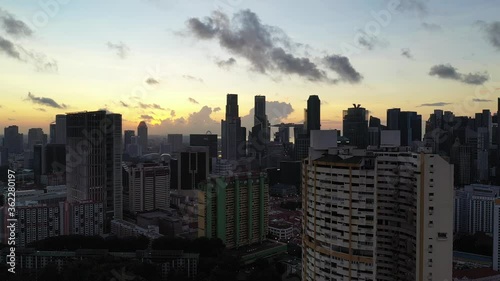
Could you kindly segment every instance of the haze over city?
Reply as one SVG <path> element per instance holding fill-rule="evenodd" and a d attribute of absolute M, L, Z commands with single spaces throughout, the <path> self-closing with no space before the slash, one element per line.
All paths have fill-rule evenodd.
<path fill-rule="evenodd" d="M 270 123 L 303 122 L 307 96 L 314 94 L 321 97 L 322 104 L 321 129 L 341 129 L 342 111 L 353 103 L 360 104 L 385 122 L 385 109 L 395 107 L 418 112 L 426 118 L 436 108 L 453 111 L 460 115 L 471 115 L 484 108 L 495 108 L 495 99 L 499 89 L 497 60 L 500 48 L 497 1 L 439 1 L 405 0 L 395 6 L 389 1 L 181 1 L 132 1 L 58 1 L 56 6 L 45 6 L 35 1 L 1 1 L 0 6 L 0 61 L 3 71 L 0 77 L 0 128 L 15 124 L 25 133 L 32 127 L 40 127 L 47 131 L 56 114 L 101 109 L 123 114 L 123 129 L 135 128 L 140 121 L 147 121 L 151 134 L 206 132 L 220 133 L 220 120 L 224 118 L 225 97 L 227 93 L 239 94 L 242 125 L 249 127 L 252 121 L 253 95 L 266 95 Z"/>

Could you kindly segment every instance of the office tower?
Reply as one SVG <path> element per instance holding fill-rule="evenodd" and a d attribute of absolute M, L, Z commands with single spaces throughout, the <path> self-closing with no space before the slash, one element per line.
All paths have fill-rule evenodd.
<path fill-rule="evenodd" d="M 66 183 L 66 149 L 65 144 L 48 144 L 45 148 L 45 173 L 48 178 L 48 185 L 58 185 Z"/>
<path fill-rule="evenodd" d="M 479 184 L 473 184 L 471 185 L 467 185 L 463 188 L 455 190 L 455 209 L 457 210 L 455 214 L 455 223 L 454 227 L 456 232 L 472 234 L 479 232 L 483 232 L 491 235 L 494 231 L 494 222 L 493 217 L 495 200 L 500 197 L 500 186 L 496 186 Z"/>
<path fill-rule="evenodd" d="M 43 129 L 39 128 L 30 128 L 28 131 L 28 149 L 29 151 L 33 151 L 34 145 L 39 144 L 46 145 L 47 141 L 47 135 L 43 133 Z"/>
<path fill-rule="evenodd" d="M 303 202 L 303 237 L 302 280 L 385 280 L 389 281 L 410 280 L 452 280 L 453 206 L 453 175 L 452 166 L 441 157 L 433 154 L 407 152 L 397 147 L 363 152 L 350 148 L 341 148 L 325 150 L 325 154 L 316 158 L 308 157 L 303 166 L 302 194 Z"/>
<path fill-rule="evenodd" d="M 109 232 L 109 223 L 113 218 L 122 219 L 122 170 L 121 166 L 122 156 L 122 133 L 121 114 L 106 114 L 106 111 L 96 111 L 94 112 L 84 112 L 68 114 L 66 119 L 67 129 L 67 147 L 66 178 L 69 203 L 90 201 L 103 203 L 104 209 L 104 224 L 105 232 Z"/>
<path fill-rule="evenodd" d="M 137 129 L 137 134 L 139 138 L 138 140 L 139 142 L 138 144 L 141 148 L 142 153 L 145 154 L 147 153 L 148 149 L 148 128 L 145 122 L 143 121 L 141 121 L 138 126 Z"/>
<path fill-rule="evenodd" d="M 57 116 L 56 114 L 56 122 L 55 120 L 56 126 L 56 131 L 55 129 L 56 134 L 55 143 L 60 144 L 66 144 L 66 138 L 67 134 L 66 129 L 66 115 L 62 114 L 58 114 Z"/>
<path fill-rule="evenodd" d="M 221 120 L 221 124 L 222 152 L 222 158 L 229 160 L 236 160 L 246 155 L 246 129 L 243 127 L 241 127 L 241 120 L 239 116 L 238 97 L 236 94 L 228 94 L 227 97 L 226 111 L 225 120 Z"/>
<path fill-rule="evenodd" d="M 270 125 L 267 119 L 265 102 L 265 96 L 255 96 L 254 115 L 254 125 L 250 134 L 249 139 L 251 146 L 252 153 L 257 161 L 259 167 L 265 166 L 264 164 L 266 156 L 267 145 L 269 144 L 270 134 Z"/>
<path fill-rule="evenodd" d="M 319 97 L 316 95 L 310 95 L 307 101 L 307 134 L 310 135 L 310 131 L 313 130 L 320 130 L 321 125 L 320 120 L 321 116 L 320 111 L 321 103 Z"/>
<path fill-rule="evenodd" d="M 413 123 L 415 126 L 418 121 L 417 117 L 417 113 L 415 112 L 402 111 L 399 115 L 399 126 L 398 130 L 400 131 L 400 140 L 401 146 L 411 146 L 412 143 L 414 138 L 413 138 L 412 134 L 414 131 L 412 127 Z M 415 137 L 418 141 L 421 137 Z M 421 128 L 421 123 L 420 126 Z"/>
<path fill-rule="evenodd" d="M 422 141 L 422 115 L 420 115 L 415 113 L 413 114 L 412 115 L 410 120 L 411 132 L 411 142 L 417 141 L 420 142 Z"/>
<path fill-rule="evenodd" d="M 140 137 L 138 136 L 131 136 L 131 142 L 128 146 L 127 144 L 127 151 L 126 149 L 127 154 L 131 157 L 138 157 L 142 156 L 143 152 L 142 151 L 142 147 L 139 145 L 140 141 Z"/>
<path fill-rule="evenodd" d="M 4 130 L 4 138 L 3 142 L 4 142 L 3 146 L 7 148 L 9 153 L 16 154 L 22 153 L 24 149 L 23 140 L 23 134 L 19 134 L 19 130 L 18 126 L 14 125 L 13 126 L 5 127 Z"/>
<path fill-rule="evenodd" d="M 477 165 L 477 169 L 476 180 L 479 180 L 481 182 L 488 182 L 489 178 L 489 150 L 490 146 L 489 141 L 489 135 L 488 128 L 484 127 L 477 127 L 477 159 L 476 163 Z"/>
<path fill-rule="evenodd" d="M 157 209 L 165 209 L 169 208 L 170 176 L 170 164 L 165 162 L 160 162 L 158 163 L 141 163 L 126 165 L 124 167 L 126 175 L 124 185 L 124 201 L 127 201 L 127 211 L 132 214 L 136 214 L 137 212 L 150 211 Z"/>
<path fill-rule="evenodd" d="M 390 130 L 399 130 L 399 117 L 401 110 L 400 108 L 394 108 L 392 109 L 388 109 L 387 112 L 387 129 Z"/>
<path fill-rule="evenodd" d="M 218 158 L 218 139 L 216 134 L 191 134 L 190 137 L 190 146 L 199 146 L 208 147 L 209 166 L 209 170 L 210 174 L 213 170 L 212 164 L 213 160 Z"/>
<path fill-rule="evenodd" d="M 495 202 L 494 209 L 493 222 L 494 220 L 493 241 L 493 270 L 498 271 L 500 270 L 500 216 L 500 199 L 496 199 Z"/>
<path fill-rule="evenodd" d="M 44 146 L 41 144 L 35 144 L 33 148 L 33 171 L 35 184 L 40 184 L 41 182 L 41 177 L 45 172 L 45 153 Z"/>
<path fill-rule="evenodd" d="M 133 130 L 125 130 L 124 133 L 124 143 L 123 148 L 124 146 L 124 151 L 127 152 L 128 146 L 129 145 L 132 143 L 132 137 L 135 136 L 135 131 Z"/>
<path fill-rule="evenodd" d="M 476 150 L 476 148 L 466 144 L 460 144 L 459 138 L 457 137 L 453 146 L 452 147 L 450 157 L 450 163 L 454 165 L 454 186 L 463 186 L 471 183 L 474 176 L 474 167 L 473 150 Z"/>
<path fill-rule="evenodd" d="M 371 128 L 375 127 L 376 128 L 381 128 L 382 124 L 381 126 L 381 120 L 379 118 L 372 116 L 370 116 L 369 121 L 369 127 Z"/>
<path fill-rule="evenodd" d="M 55 144 L 56 142 L 56 124 L 57 123 L 53 122 L 49 125 L 49 139 L 48 143 Z"/>
<path fill-rule="evenodd" d="M 209 151 L 207 147 L 198 147 L 194 146 L 184 148 L 179 154 L 177 161 L 178 168 L 177 173 L 177 183 L 178 181 L 177 189 L 178 191 L 187 190 L 196 190 L 197 186 L 208 177 L 209 173 Z"/>
<path fill-rule="evenodd" d="M 343 136 L 349 138 L 350 144 L 359 148 L 366 148 L 368 144 L 368 111 L 364 108 L 359 105 L 354 104 L 354 107 L 348 109 L 343 112 Z"/>
<path fill-rule="evenodd" d="M 167 137 L 167 143 L 171 145 L 171 151 L 174 152 L 180 152 L 183 146 L 183 135 L 181 134 L 168 134 Z"/>
<path fill-rule="evenodd" d="M 368 146 L 380 146 L 381 136 L 381 132 L 380 128 L 376 127 L 369 127 L 368 130 Z"/>
<path fill-rule="evenodd" d="M 265 173 L 249 173 L 226 177 L 210 177 L 200 185 L 200 189 L 198 192 L 198 237 L 218 238 L 221 239 L 228 249 L 231 249 L 264 241 L 268 230 L 269 196 L 268 185 Z"/>

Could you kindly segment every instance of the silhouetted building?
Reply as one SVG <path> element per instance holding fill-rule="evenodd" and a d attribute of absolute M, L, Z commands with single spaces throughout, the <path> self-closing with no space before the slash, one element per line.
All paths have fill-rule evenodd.
<path fill-rule="evenodd" d="M 9 153 L 18 154 L 23 152 L 23 134 L 21 134 L 20 135 L 18 126 L 14 125 L 13 126 L 5 127 L 4 130 L 4 137 L 3 142 L 4 142 L 3 146 L 7 148 Z"/>
<path fill-rule="evenodd" d="M 178 181 L 177 190 L 195 190 L 200 182 L 205 181 L 209 173 L 209 157 L 208 148 L 204 147 L 187 147 L 177 154 L 179 155 L 178 160 L 177 183 Z"/>
<path fill-rule="evenodd" d="M 217 149 L 218 143 L 217 135 L 215 134 L 191 134 L 190 137 L 190 146 L 200 146 L 207 147 L 208 149 L 209 165 L 209 169 L 210 173 L 211 173 L 213 169 L 212 164 L 212 159 L 217 158 L 218 158 L 218 153 Z"/>
<path fill-rule="evenodd" d="M 35 145 L 37 144 L 46 145 L 47 143 L 47 136 L 48 135 L 44 134 L 43 129 L 39 128 L 30 128 L 28 131 L 28 149 L 29 151 L 33 151 Z"/>
<path fill-rule="evenodd" d="M 181 150 L 183 146 L 183 135 L 181 134 L 168 134 L 167 137 L 167 143 L 170 144 L 171 152 L 176 152 L 181 151 Z"/>
<path fill-rule="evenodd" d="M 137 134 L 139 137 L 138 144 L 141 148 L 143 154 L 147 153 L 148 143 L 148 129 L 147 124 L 143 121 L 141 121 L 138 126 L 137 130 Z"/>
<path fill-rule="evenodd" d="M 255 96 L 254 115 L 254 125 L 252 129 L 251 133 L 249 137 L 249 141 L 251 145 L 251 153 L 255 158 L 259 166 L 260 167 L 265 166 L 265 160 L 267 152 L 267 145 L 269 144 L 270 136 L 270 125 L 267 118 L 266 111 L 266 105 L 265 96 Z"/>
<path fill-rule="evenodd" d="M 242 157 L 246 156 L 246 129 L 243 127 L 241 127 L 241 118 L 239 117 L 238 96 L 235 94 L 227 94 L 226 114 L 225 119 L 221 121 L 221 125 L 222 151 L 222 158 L 230 160 L 236 160 Z"/>
<path fill-rule="evenodd" d="M 54 144 L 56 143 L 56 123 L 54 122 L 49 125 L 49 143 Z"/>
<path fill-rule="evenodd" d="M 321 116 L 320 112 L 321 102 L 318 96 L 316 95 L 310 95 L 307 102 L 307 124 L 306 128 L 307 130 L 307 134 L 310 135 L 310 131 L 313 130 L 320 130 L 321 125 L 320 120 Z"/>
<path fill-rule="evenodd" d="M 127 151 L 128 147 L 132 142 L 132 137 L 135 136 L 135 131 L 133 130 L 125 130 L 124 133 L 124 143 L 123 148 L 124 146 L 124 151 Z"/>
<path fill-rule="evenodd" d="M 111 219 L 122 219 L 122 169 L 121 165 L 122 159 L 122 120 L 120 114 L 106 114 L 106 111 L 70 113 L 66 117 L 67 127 L 67 152 L 66 173 L 68 202 L 82 202 L 87 201 L 102 202 L 104 206 L 104 231 L 108 233 Z M 83 145 L 85 153 L 81 153 Z"/>
<path fill-rule="evenodd" d="M 63 185 L 66 181 L 65 177 L 66 169 L 66 148 L 65 144 L 48 144 L 45 148 L 45 173 L 61 179 Z"/>
<path fill-rule="evenodd" d="M 349 138 L 350 144 L 359 148 L 366 148 L 368 144 L 368 111 L 362 107 L 358 104 L 352 108 L 348 108 L 343 114 L 343 136 Z"/>
<path fill-rule="evenodd" d="M 66 144 L 66 139 L 67 135 L 66 128 L 67 128 L 66 123 L 66 115 L 62 114 L 58 114 L 57 116 L 56 114 L 56 122 L 55 120 L 56 125 L 55 136 L 55 143 L 60 144 Z"/>
<path fill-rule="evenodd" d="M 392 109 L 388 109 L 387 112 L 387 129 L 390 130 L 399 130 L 399 117 L 401 110 L 400 108 L 394 108 Z"/>

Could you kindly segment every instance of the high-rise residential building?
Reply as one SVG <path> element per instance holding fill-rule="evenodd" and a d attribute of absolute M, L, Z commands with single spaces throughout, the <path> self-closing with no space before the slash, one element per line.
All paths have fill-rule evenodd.
<path fill-rule="evenodd" d="M 137 129 L 137 134 L 139 138 L 138 140 L 139 142 L 138 144 L 141 148 L 143 154 L 146 154 L 148 150 L 148 128 L 146 123 L 144 122 L 146 121 L 141 121 L 138 126 Z"/>
<path fill-rule="evenodd" d="M 343 136 L 349 139 L 349 144 L 355 146 L 359 148 L 366 148 L 368 144 L 368 111 L 364 108 L 359 105 L 354 105 L 354 107 L 346 109 L 343 113 Z"/>
<path fill-rule="evenodd" d="M 55 143 L 58 144 L 66 144 L 66 138 L 67 134 L 66 129 L 66 115 L 62 114 L 58 114 L 57 116 L 56 114 L 56 118 L 55 125 L 56 123 L 55 135 Z"/>
<path fill-rule="evenodd" d="M 496 199 L 494 202 L 494 209 L 493 220 L 494 224 L 493 229 L 493 270 L 498 271 L 500 271 L 500 199 Z"/>
<path fill-rule="evenodd" d="M 500 197 L 500 186 L 485 185 L 479 184 L 473 184 L 471 185 L 467 185 L 461 189 L 455 190 L 455 196 L 454 200 L 455 208 L 454 231 L 458 233 L 464 233 L 473 234 L 477 232 L 482 232 L 490 234 L 493 234 L 494 230 L 494 221 L 493 216 L 495 200 Z"/>
<path fill-rule="evenodd" d="M 18 154 L 23 152 L 24 148 L 23 134 L 21 134 L 20 135 L 18 126 L 14 125 L 13 126 L 5 127 L 4 130 L 4 135 L 3 146 L 7 148 L 9 153 Z"/>
<path fill-rule="evenodd" d="M 122 120 L 120 114 L 106 114 L 106 111 L 95 111 L 93 112 L 81 112 L 68 114 L 66 119 L 67 125 L 67 147 L 66 178 L 69 202 L 102 202 L 104 207 L 105 227 L 105 232 L 109 232 L 109 224 L 113 218 L 122 219 L 122 169 L 121 165 L 122 159 Z"/>
<path fill-rule="evenodd" d="M 183 135 L 181 134 L 168 134 L 167 137 L 167 143 L 170 144 L 171 148 L 171 152 L 180 152 L 183 146 Z"/>
<path fill-rule="evenodd" d="M 125 130 L 124 133 L 124 140 L 123 147 L 125 152 L 127 152 L 128 144 L 129 146 L 132 142 L 132 137 L 135 136 L 135 131 L 133 130 Z"/>
<path fill-rule="evenodd" d="M 321 124 L 320 120 L 321 116 L 320 112 L 321 102 L 318 96 L 316 95 L 310 95 L 307 101 L 307 114 L 306 112 L 307 118 L 307 124 L 306 128 L 307 130 L 307 134 L 310 135 L 310 131 L 313 130 L 320 130 L 321 128 Z"/>
<path fill-rule="evenodd" d="M 212 238 L 216 237 L 222 240 L 228 249 L 254 244 L 264 241 L 268 232 L 269 194 L 268 185 L 265 173 L 248 173 L 227 177 L 210 177 L 200 185 L 200 189 L 198 192 L 198 209 L 199 213 L 198 222 L 198 236 Z"/>
<path fill-rule="evenodd" d="M 124 165 L 124 203 L 128 212 L 135 215 L 137 212 L 150 211 L 157 209 L 165 209 L 169 208 L 170 179 L 170 165 L 166 162 L 161 162 L 153 163 L 141 163 L 126 165 Z"/>
<path fill-rule="evenodd" d="M 239 117 L 238 96 L 235 94 L 228 94 L 227 97 L 226 111 L 225 120 L 221 120 L 221 124 L 222 152 L 222 158 L 229 160 L 236 160 L 246 155 L 246 129 L 243 127 L 241 127 L 241 118 Z"/>
<path fill-rule="evenodd" d="M 33 151 L 34 146 L 37 144 L 46 145 L 47 143 L 47 136 L 48 135 L 44 134 L 43 129 L 39 128 L 30 128 L 28 131 L 28 149 L 29 151 Z"/>
<path fill-rule="evenodd" d="M 438 155 L 425 153 L 412 153 L 405 149 L 397 147 L 386 147 L 373 151 L 367 151 L 343 147 L 325 150 L 325 153 L 317 158 L 310 157 L 304 161 L 302 182 L 303 214 L 302 280 L 383 280 L 387 281 L 412 280 L 452 280 L 453 208 L 453 170 L 451 165 Z"/>

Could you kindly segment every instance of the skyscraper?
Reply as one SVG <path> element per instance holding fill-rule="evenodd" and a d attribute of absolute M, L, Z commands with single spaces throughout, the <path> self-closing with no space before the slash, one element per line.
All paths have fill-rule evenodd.
<path fill-rule="evenodd" d="M 368 144 L 368 111 L 362 107 L 358 104 L 353 107 L 348 109 L 344 111 L 343 116 L 343 136 L 348 138 L 350 142 L 350 145 L 353 145 L 359 148 L 366 148 Z"/>
<path fill-rule="evenodd" d="M 387 129 L 390 130 L 399 130 L 399 115 L 401 110 L 402 109 L 398 108 L 387 109 Z"/>
<path fill-rule="evenodd" d="M 124 146 L 124 151 L 128 151 L 127 150 L 128 145 L 132 143 L 132 137 L 135 136 L 135 131 L 133 130 L 125 130 L 124 133 L 124 143 L 123 148 Z"/>
<path fill-rule="evenodd" d="M 139 145 L 141 148 L 143 154 L 146 154 L 148 150 L 147 151 L 148 143 L 148 128 L 145 122 L 146 121 L 141 121 L 138 126 L 137 130 L 137 134 L 139 137 Z"/>
<path fill-rule="evenodd" d="M 44 134 L 43 129 L 39 128 L 30 128 L 28 131 L 28 149 L 29 151 L 33 151 L 34 147 L 34 145 L 38 144 L 45 145 L 47 144 L 47 136 L 48 135 Z"/>
<path fill-rule="evenodd" d="M 49 139 L 48 143 L 53 144 L 57 143 L 56 142 L 56 123 L 54 122 L 49 125 Z"/>
<path fill-rule="evenodd" d="M 221 121 L 222 141 L 222 158 L 230 160 L 236 160 L 241 157 L 246 155 L 246 129 L 243 127 L 241 127 L 241 118 L 239 117 L 238 100 L 238 96 L 235 94 L 227 94 L 226 114 L 225 119 Z"/>
<path fill-rule="evenodd" d="M 215 134 L 191 134 L 190 137 L 190 146 L 201 146 L 206 147 L 208 148 L 209 166 L 209 170 L 210 174 L 213 170 L 213 166 L 212 168 L 213 162 L 212 164 L 213 160 L 218 158 L 218 142 L 217 135 Z"/>
<path fill-rule="evenodd" d="M 55 134 L 56 132 L 55 139 L 55 143 L 58 144 L 66 144 L 66 135 L 67 137 L 66 128 L 66 115 L 62 114 L 58 114 L 57 116 L 56 114 L 56 122 L 55 120 L 56 125 Z"/>
<path fill-rule="evenodd" d="M 13 126 L 5 127 L 4 130 L 4 138 L 3 142 L 5 143 L 2 145 L 8 149 L 8 153 L 18 154 L 23 152 L 23 134 L 19 134 L 19 130 L 18 126 L 14 125 Z"/>
<path fill-rule="evenodd" d="M 251 144 L 252 152 L 255 156 L 259 165 L 263 164 L 263 159 L 266 155 L 266 149 L 270 139 L 270 125 L 267 118 L 266 111 L 266 103 L 265 96 L 255 96 L 254 115 L 254 125 L 252 128 L 251 134 L 249 137 L 249 141 Z"/>
<path fill-rule="evenodd" d="M 170 144 L 171 150 L 173 152 L 177 152 L 181 150 L 183 145 L 183 135 L 181 134 L 168 134 L 167 137 L 167 143 Z"/>
<path fill-rule="evenodd" d="M 310 131 L 313 130 L 320 130 L 321 125 L 320 120 L 321 116 L 320 112 L 321 102 L 318 96 L 316 95 L 310 95 L 307 102 L 307 134 L 310 135 Z"/>
<path fill-rule="evenodd" d="M 72 113 L 67 115 L 67 157 L 66 168 L 67 196 L 69 202 L 82 202 L 91 201 L 104 203 L 104 231 L 109 232 L 109 223 L 113 218 L 122 219 L 122 169 L 121 165 L 122 157 L 122 129 L 121 114 L 106 114 L 106 110 L 91 112 Z"/>

